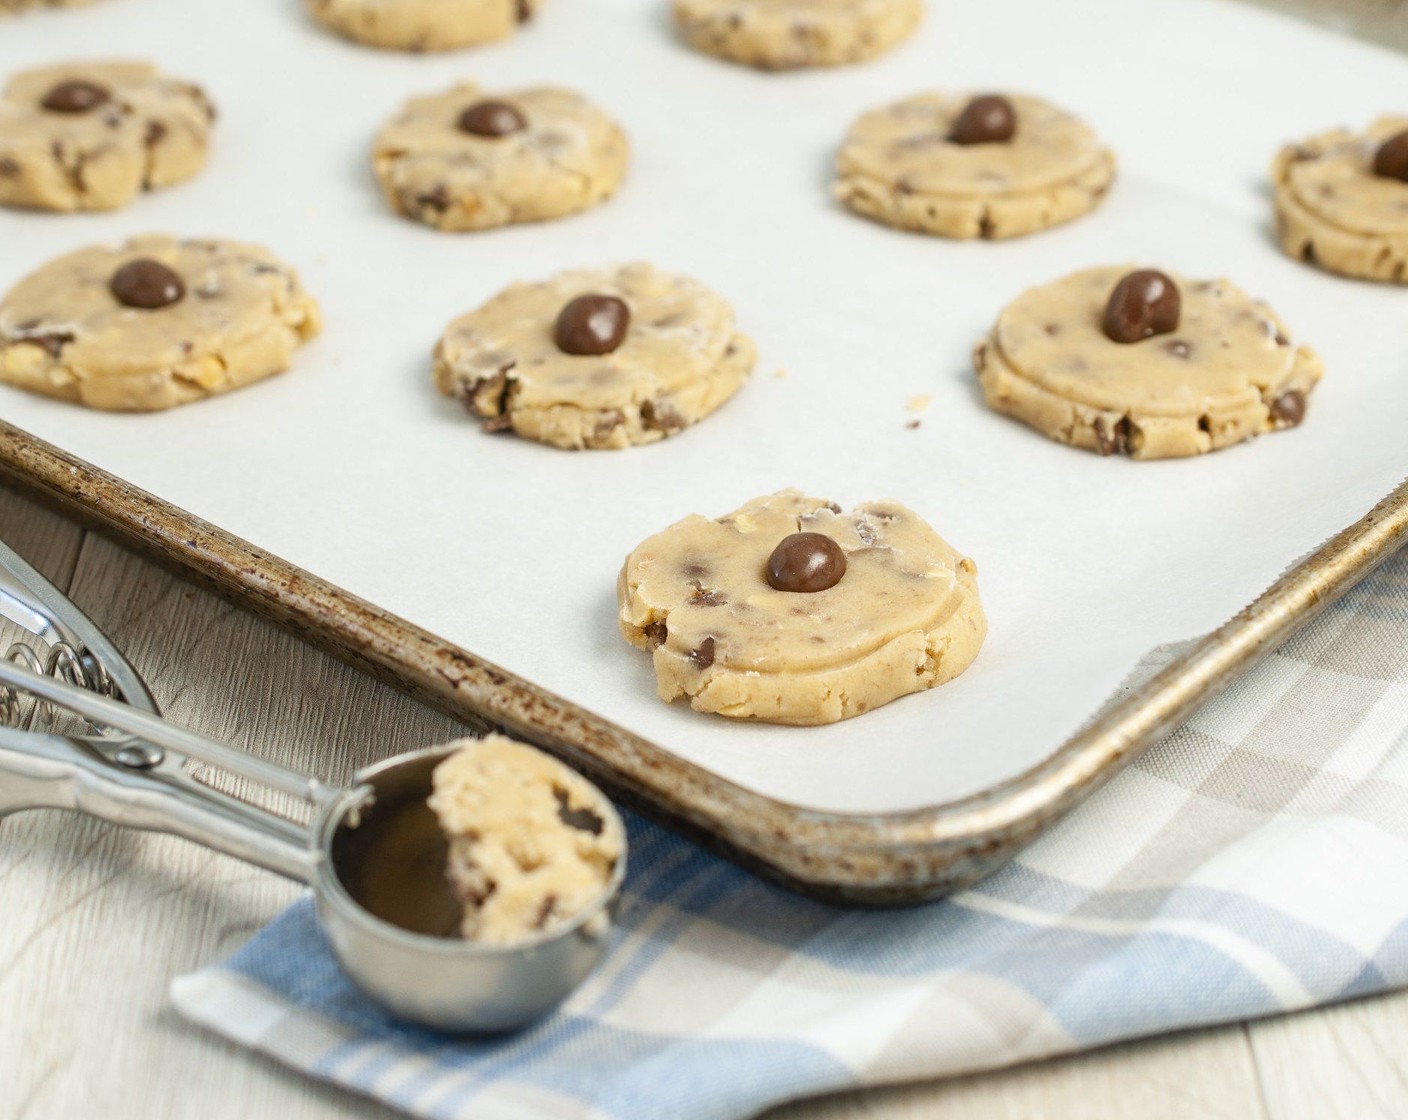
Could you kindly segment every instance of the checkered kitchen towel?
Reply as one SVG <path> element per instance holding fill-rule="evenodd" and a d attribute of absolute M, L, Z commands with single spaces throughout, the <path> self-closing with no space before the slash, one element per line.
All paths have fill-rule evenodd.
<path fill-rule="evenodd" d="M 1408 984 L 1408 551 L 1130 768 L 1007 868 L 958 897 L 909 911 L 861 912 L 828 907 L 786 894 L 648 824 L 632 822 L 632 863 L 617 941 L 607 961 L 559 1014 L 527 1033 L 495 1041 L 458 1041 L 392 1022 L 349 987 L 336 968 L 306 901 L 295 905 L 227 963 L 176 981 L 172 997 L 185 1016 L 299 1069 L 428 1118 L 744 1118 L 782 1100 L 845 1088 L 979 1070 L 1183 1027 L 1261 1016 Z"/>

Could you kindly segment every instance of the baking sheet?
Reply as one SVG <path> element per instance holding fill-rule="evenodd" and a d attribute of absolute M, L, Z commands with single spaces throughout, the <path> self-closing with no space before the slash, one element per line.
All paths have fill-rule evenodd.
<path fill-rule="evenodd" d="M 1 417 L 760 793 L 819 808 L 889 813 L 983 790 L 1044 758 L 1100 704 L 1147 649 L 1212 629 L 1253 597 L 1292 560 L 1364 512 L 1405 474 L 1408 293 L 1323 276 L 1283 258 L 1270 241 L 1264 168 L 1281 140 L 1392 109 L 1383 98 L 1408 87 L 1408 59 L 1222 0 L 934 0 L 921 36 L 873 66 L 791 75 L 762 75 L 690 53 L 671 38 L 663 1 L 552 0 L 534 27 L 509 44 L 443 56 L 403 56 L 354 47 L 309 27 L 296 0 L 217 5 L 177 0 L 107 0 L 90 8 L 0 23 L 0 72 L 73 57 L 141 56 L 205 83 L 222 110 L 213 162 L 202 177 L 109 216 L 0 213 L 0 285 L 71 247 L 154 230 L 259 240 L 298 266 L 327 313 L 328 329 L 288 374 L 237 394 L 162 415 L 113 417 L 0 389 Z M 623 555 L 642 538 L 691 511 L 720 515 L 751 497 L 790 485 L 848 503 L 892 495 L 916 509 L 977 562 L 992 633 L 976 665 L 956 683 L 829 729 L 791 729 L 735 724 L 656 701 L 648 658 L 620 641 L 614 623 L 614 580 Z M 1304 428 L 1190 462 L 1134 463 L 1064 449 L 982 408 L 967 354 L 1003 303 L 1024 287 L 1092 263 L 1127 260 L 1230 278 L 1272 303 L 1329 368 Z M 579 265 L 635 258 L 700 276 L 732 300 L 762 355 L 753 381 L 716 417 L 649 449 L 576 455 L 485 433 L 431 387 L 428 354 L 444 323 L 509 282 Z M 1103 209 L 1074 225 L 1013 243 L 961 244 L 892 232 L 839 211 L 826 196 L 829 158 L 852 117 L 876 103 L 931 87 L 1032 89 L 1084 115 L 1121 156 L 1122 177 Z M 614 202 L 573 220 L 483 234 L 439 235 L 387 213 L 366 165 L 371 134 L 401 100 L 468 77 L 497 89 L 554 81 L 584 90 L 620 117 L 636 145 L 632 177 Z M 905 403 L 922 394 L 933 398 L 916 431 Z"/>

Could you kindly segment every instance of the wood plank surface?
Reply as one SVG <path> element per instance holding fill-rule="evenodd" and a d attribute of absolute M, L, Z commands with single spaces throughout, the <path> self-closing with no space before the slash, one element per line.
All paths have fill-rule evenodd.
<path fill-rule="evenodd" d="M 1279 1120 L 1320 1120 L 1325 1117 L 1345 1117 L 1354 1120 L 1401 1120 L 1408 1115 L 1408 992 L 1402 992 L 1250 1025 L 1248 1034 L 1268 1114 Z"/>

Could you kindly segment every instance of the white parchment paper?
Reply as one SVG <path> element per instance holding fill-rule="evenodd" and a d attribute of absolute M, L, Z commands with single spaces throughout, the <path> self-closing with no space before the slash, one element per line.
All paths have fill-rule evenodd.
<path fill-rule="evenodd" d="M 922 35 L 875 65 L 795 75 L 764 75 L 692 54 L 671 37 L 665 0 L 550 0 L 538 23 L 511 43 L 445 56 L 406 56 L 353 47 L 309 26 L 296 0 L 107 0 L 84 9 L 0 21 L 0 72 L 71 57 L 141 56 L 205 83 L 222 110 L 213 162 L 201 178 L 108 216 L 0 213 L 0 286 L 54 255 L 87 243 L 155 230 L 259 240 L 296 265 L 325 308 L 328 329 L 288 374 L 225 398 L 154 416 L 105 415 L 0 389 L 0 416 L 751 788 L 817 807 L 886 812 L 965 795 L 1024 769 L 1056 748 L 1150 647 L 1210 630 L 1260 592 L 1293 559 L 1363 513 L 1408 469 L 1408 292 L 1331 278 L 1282 258 L 1271 242 L 1265 167 L 1280 141 L 1406 106 L 1408 58 L 1219 0 L 934 0 Z M 622 556 L 642 538 L 692 511 L 720 515 L 747 499 L 788 485 L 848 503 L 890 495 L 913 507 L 977 561 L 992 634 L 974 667 L 956 683 L 840 725 L 806 730 L 741 725 L 656 701 L 648 659 L 616 635 L 613 585 Z M 967 354 L 1004 302 L 1026 286 L 1093 263 L 1129 260 L 1231 279 L 1270 301 L 1329 367 L 1302 429 L 1189 462 L 1135 463 L 1068 450 L 982 407 Z M 575 455 L 483 432 L 430 385 L 428 354 L 444 324 L 512 280 L 631 257 L 699 275 L 731 299 L 762 352 L 756 377 L 724 411 L 679 437 L 649 448 Z M 843 213 L 827 199 L 829 158 L 852 117 L 877 103 L 929 87 L 1034 90 L 1082 114 L 1120 154 L 1122 177 L 1102 210 L 1063 229 L 1004 244 L 961 244 L 893 232 Z M 485 234 L 439 235 L 388 213 L 366 166 L 370 136 L 403 99 L 470 76 L 497 90 L 551 81 L 585 90 L 622 119 L 636 147 L 631 179 L 613 203 L 576 219 Z M 933 397 L 919 430 L 907 430 L 907 400 Z"/>

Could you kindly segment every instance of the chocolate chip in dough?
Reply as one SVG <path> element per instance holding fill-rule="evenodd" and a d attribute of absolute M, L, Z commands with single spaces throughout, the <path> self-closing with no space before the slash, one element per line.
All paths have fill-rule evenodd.
<path fill-rule="evenodd" d="M 597 813 L 585 808 L 571 808 L 569 793 L 560 787 L 554 787 L 554 795 L 558 805 L 558 818 L 569 827 L 596 835 L 600 835 L 604 827 L 604 821 Z"/>
<path fill-rule="evenodd" d="M 767 581 L 774 589 L 787 592 L 815 593 L 826 590 L 836 585 L 845 575 L 847 568 L 846 556 L 838 544 L 831 538 L 823 534 L 812 532 L 799 532 L 784 538 L 773 551 L 767 563 Z"/>
<path fill-rule="evenodd" d="M 446 185 L 442 183 L 437 185 L 431 190 L 420 195 L 416 200 L 422 207 L 442 213 L 450 207 L 452 201 Z"/>
<path fill-rule="evenodd" d="M 1272 418 L 1278 423 L 1287 427 L 1297 427 L 1304 419 L 1307 401 L 1304 392 L 1292 388 L 1278 396 L 1271 404 L 1270 411 Z"/>
<path fill-rule="evenodd" d="M 175 303 L 184 297 L 186 289 L 180 275 L 166 265 L 149 258 L 138 258 L 123 265 L 114 272 L 109 283 L 110 291 L 119 302 L 128 307 L 147 310 L 159 309 Z"/>
<path fill-rule="evenodd" d="M 712 635 L 704 639 L 697 648 L 688 653 L 689 659 L 701 670 L 711 667 L 715 659 L 716 642 Z"/>
<path fill-rule="evenodd" d="M 1128 416 L 1121 418 L 1112 425 L 1108 425 L 1103 417 L 1097 417 L 1093 425 L 1098 447 L 1098 451 L 1101 456 L 1130 454 L 1133 448 L 1133 426 Z"/>
<path fill-rule="evenodd" d="M 111 95 L 109 90 L 100 84 L 83 80 L 70 80 L 59 83 L 50 89 L 41 102 L 43 108 L 50 111 L 74 114 L 87 112 L 108 101 Z"/>
<path fill-rule="evenodd" d="M 1386 139 L 1377 150 L 1373 165 L 1374 174 L 1378 176 L 1408 182 L 1408 129 Z"/>
<path fill-rule="evenodd" d="M 535 929 L 544 929 L 556 910 L 558 902 L 557 895 L 549 894 L 543 901 L 534 924 Z"/>
<path fill-rule="evenodd" d="M 58 358 L 61 354 L 64 347 L 75 339 L 74 333 L 67 331 L 57 331 L 29 333 L 38 326 L 37 322 L 19 324 L 19 330 L 27 332 L 19 335 L 19 340 L 41 346 L 51 357 Z"/>
<path fill-rule="evenodd" d="M 527 127 L 526 117 L 516 106 L 501 100 L 483 100 L 468 107 L 459 116 L 457 126 L 461 132 L 482 137 L 497 138 L 521 131 Z"/>
<path fill-rule="evenodd" d="M 1016 129 L 1016 118 L 1015 109 L 1007 98 L 996 95 L 986 95 L 972 98 L 953 125 L 949 135 L 950 141 L 960 145 L 1008 142 L 1014 137 Z"/>
<path fill-rule="evenodd" d="M 624 341 L 630 321 L 630 311 L 625 302 L 616 297 L 597 294 L 587 294 L 573 299 L 564 306 L 556 320 L 554 337 L 557 345 L 564 353 L 582 356 L 598 356 L 614 352 Z"/>
<path fill-rule="evenodd" d="M 1177 329 L 1181 314 L 1181 297 L 1175 282 L 1164 273 L 1154 270 L 1138 270 L 1125 275 L 1115 287 L 1106 306 L 1103 319 L 1104 334 L 1116 343 L 1132 343 L 1156 335 L 1170 333 Z"/>
<path fill-rule="evenodd" d="M 719 591 L 705 587 L 697 581 L 693 584 L 695 589 L 688 601 L 690 605 L 700 607 L 710 607 L 726 605 L 729 600 Z"/>

